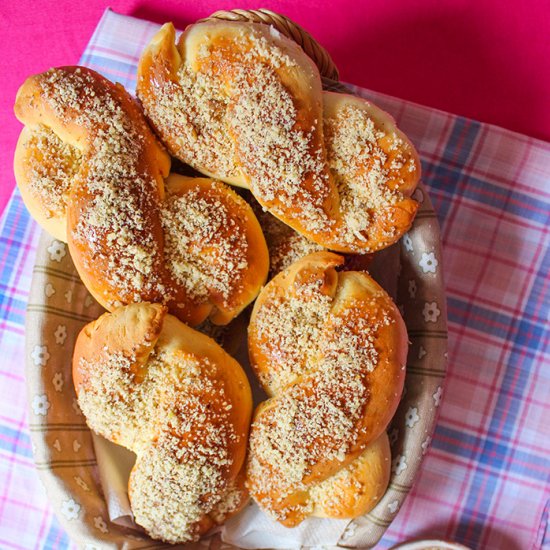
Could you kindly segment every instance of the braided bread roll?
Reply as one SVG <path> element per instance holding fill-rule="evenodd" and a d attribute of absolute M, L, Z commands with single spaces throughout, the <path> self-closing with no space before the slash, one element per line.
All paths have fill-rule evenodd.
<path fill-rule="evenodd" d="M 250 322 L 248 343 L 251 364 L 269 398 L 256 409 L 251 430 L 247 476 L 248 488 L 261 507 L 286 526 L 295 526 L 308 516 L 354 517 L 368 511 L 384 493 L 389 479 L 389 447 L 385 430 L 399 403 L 404 381 L 408 341 L 405 325 L 391 298 L 365 272 L 337 272 L 344 259 L 330 252 L 318 252 L 306 256 L 278 275 L 266 285 L 256 301 Z"/>
<path fill-rule="evenodd" d="M 129 496 L 135 520 L 151 537 L 173 543 L 193 541 L 240 509 L 247 500 L 242 469 L 245 457 L 252 402 L 251 390 L 241 366 L 208 337 L 188 327 L 168 314 L 165 306 L 142 303 L 120 308 L 85 326 L 77 338 L 73 360 L 73 377 L 80 407 L 91 429 L 106 438 L 135 452 L 137 456 L 129 481 Z"/>
<path fill-rule="evenodd" d="M 189 26 L 176 43 L 175 29 L 171 24 L 164 25 L 142 54 L 138 69 L 137 93 L 156 132 L 172 154 L 203 173 L 235 185 L 247 187 L 267 210 L 300 233 L 326 248 L 343 252 L 360 253 L 376 251 L 397 241 L 411 225 L 418 206 L 410 197 L 419 180 L 420 168 L 418 157 L 411 143 L 396 127 L 391 117 L 367 101 L 352 96 L 322 92 L 320 75 L 316 66 L 297 44 L 266 25 L 242 22 L 207 21 Z"/>
<path fill-rule="evenodd" d="M 81 67 L 63 67 L 30 77 L 19 90 L 15 106 L 16 115 L 25 125 L 16 149 L 14 166 L 18 184 L 29 211 L 46 230 L 59 239 L 68 242 L 72 258 L 82 280 L 94 297 L 108 310 L 123 304 L 148 301 L 168 304 L 172 313 L 191 325 L 197 325 L 209 317 L 216 324 L 226 324 L 255 298 L 267 276 L 268 253 L 260 226 L 248 204 L 224 184 L 203 178 L 191 178 L 169 174 L 170 158 L 151 131 L 137 102 L 118 84 L 114 84 L 92 70 Z"/>

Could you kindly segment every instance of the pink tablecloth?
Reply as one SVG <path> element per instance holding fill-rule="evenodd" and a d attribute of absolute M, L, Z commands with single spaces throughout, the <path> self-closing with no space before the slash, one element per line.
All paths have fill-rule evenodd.
<path fill-rule="evenodd" d="M 117 12 L 136 16 L 162 23 L 172 19 L 179 28 L 218 9 L 266 7 L 286 14 L 307 28 L 330 52 L 340 68 L 344 80 L 375 90 L 478 120 L 491 123 L 535 137 L 550 140 L 550 38 L 550 7 L 547 0 L 528 0 L 521 2 L 507 2 L 504 9 L 501 0 L 368 0 L 306 1 L 274 0 L 110 0 L 88 0 L 84 3 L 73 0 L 6 0 L 0 3 L 1 38 L 0 43 L 0 72 L 2 79 L 0 98 L 0 214 L 15 184 L 11 173 L 12 153 L 20 127 L 11 112 L 16 90 L 26 76 L 53 66 L 76 63 L 104 10 L 109 5 Z"/>

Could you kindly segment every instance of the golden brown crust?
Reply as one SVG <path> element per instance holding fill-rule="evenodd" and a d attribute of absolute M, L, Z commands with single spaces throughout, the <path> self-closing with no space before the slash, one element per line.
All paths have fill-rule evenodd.
<path fill-rule="evenodd" d="M 139 105 L 120 85 L 113 84 L 95 72 L 81 67 L 65 67 L 31 77 L 20 88 L 15 107 L 16 114 L 25 125 L 16 151 L 15 171 L 22 194 L 31 212 L 46 229 L 68 243 L 72 258 L 83 282 L 101 305 L 110 310 L 119 305 L 142 301 L 160 302 L 169 305 L 171 312 L 194 326 L 209 317 L 217 324 L 227 323 L 253 300 L 267 276 L 268 262 L 266 245 L 257 221 L 247 204 L 225 185 L 202 178 L 196 179 L 173 175 L 165 182 L 170 166 L 170 158 L 148 127 Z M 187 230 L 189 246 L 185 249 L 182 236 Z"/>
<path fill-rule="evenodd" d="M 387 433 L 383 432 L 377 439 L 366 447 L 365 451 L 347 466 L 334 475 L 321 482 L 310 489 L 310 497 L 314 504 L 312 516 L 340 519 L 352 519 L 364 515 L 374 508 L 384 494 L 388 486 L 391 470 L 391 453 Z"/>
<path fill-rule="evenodd" d="M 142 303 L 119 308 L 84 327 L 77 339 L 73 359 L 73 377 L 80 406 L 91 428 L 111 441 L 125 446 L 138 455 L 129 480 L 129 495 L 135 519 L 152 537 L 173 543 L 195 540 L 241 508 L 247 497 L 242 470 L 244 463 L 252 403 L 251 391 L 246 376 L 237 362 L 224 352 L 214 341 L 170 316 L 164 306 Z"/>
<path fill-rule="evenodd" d="M 314 512 L 311 487 L 329 478 L 354 461 L 386 428 L 398 404 L 403 386 L 407 348 L 407 336 L 405 326 L 397 309 L 387 294 L 364 272 L 336 272 L 344 258 L 328 252 L 318 252 L 305 257 L 277 276 L 262 290 L 255 304 L 249 328 L 249 352 L 252 365 L 270 399 L 257 408 L 252 426 L 247 476 L 249 489 L 260 505 L 286 526 L 296 525 Z"/>
<path fill-rule="evenodd" d="M 352 253 L 376 251 L 393 243 L 410 227 L 418 206 L 409 196 L 419 180 L 420 166 L 412 144 L 397 129 L 392 118 L 363 99 L 322 92 L 319 74 L 314 64 L 295 43 L 265 25 L 216 21 L 200 23 L 188 27 L 175 46 L 175 30 L 171 24 L 164 25 L 143 53 L 139 66 L 137 92 L 156 131 L 174 155 L 204 173 L 250 189 L 258 201 L 274 215 L 303 235 L 329 249 Z"/>
<path fill-rule="evenodd" d="M 45 126 L 39 124 L 36 128 L 24 127 L 18 139 L 14 157 L 14 172 L 22 198 L 30 213 L 48 233 L 63 242 L 67 242 L 66 219 L 66 204 L 68 191 L 80 163 L 80 150 L 61 141 L 54 132 Z"/>
<path fill-rule="evenodd" d="M 166 181 L 166 197 L 162 205 L 161 216 L 165 234 L 165 256 L 170 277 L 179 283 L 178 287 L 174 286 L 173 304 L 184 303 L 183 320 L 193 325 L 200 323 L 208 316 L 214 324 L 224 325 L 240 313 L 257 295 L 265 281 L 269 267 L 269 257 L 262 230 L 250 206 L 231 189 L 222 183 L 203 178 L 194 178 L 172 174 Z"/>

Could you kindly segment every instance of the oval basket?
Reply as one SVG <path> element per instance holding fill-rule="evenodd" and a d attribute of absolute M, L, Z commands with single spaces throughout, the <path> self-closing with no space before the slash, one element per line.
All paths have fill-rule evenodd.
<path fill-rule="evenodd" d="M 87 548 L 174 548 L 154 541 L 139 532 L 110 522 L 98 471 L 92 436 L 78 407 L 71 377 L 71 356 L 76 336 L 83 325 L 99 316 L 103 310 L 87 292 L 73 266 L 66 245 L 43 233 L 39 242 L 27 312 L 26 331 L 26 370 L 29 399 L 29 421 L 36 465 L 58 517 L 72 539 Z M 392 474 L 389 489 L 376 507 L 368 514 L 349 522 L 338 543 L 338 547 L 367 548 L 375 545 L 396 515 L 413 483 L 429 443 L 436 420 L 446 366 L 446 317 L 439 230 L 436 217 L 422 183 L 413 196 L 422 204 L 411 230 L 393 249 L 387 270 L 396 275 L 396 297 L 407 326 L 410 342 L 404 395 L 389 430 L 392 447 Z M 339 90 L 338 72 L 328 53 L 301 28 L 283 16 L 264 10 L 234 10 L 229 12 L 216 12 L 211 18 L 249 20 L 273 25 L 281 32 L 299 43 L 318 65 L 327 87 Z M 221 541 L 218 534 L 186 548 L 238 548 Z"/>

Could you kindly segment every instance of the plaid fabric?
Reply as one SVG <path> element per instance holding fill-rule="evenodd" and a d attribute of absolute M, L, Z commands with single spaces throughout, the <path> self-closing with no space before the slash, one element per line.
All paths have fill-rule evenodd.
<path fill-rule="evenodd" d="M 423 163 L 424 177 L 442 227 L 449 320 L 449 364 L 445 395 L 434 396 L 436 403 L 441 399 L 440 419 L 433 440 L 413 490 L 379 545 L 385 549 L 407 538 L 426 536 L 452 538 L 473 548 L 501 549 L 550 547 L 548 517 L 550 506 L 550 369 L 549 329 L 550 215 L 550 144 L 494 127 L 356 88 L 355 92 L 367 97 L 392 113 L 419 150 Z M 34 466 L 26 416 L 26 393 L 24 379 L 24 317 L 38 235 L 16 190 L 0 222 L 0 378 L 0 548 L 67 548 L 71 544 L 53 515 Z M 133 90 L 135 67 L 142 46 L 157 26 L 106 12 L 81 61 Z"/>

